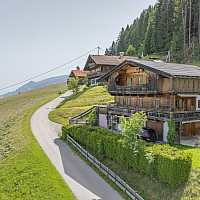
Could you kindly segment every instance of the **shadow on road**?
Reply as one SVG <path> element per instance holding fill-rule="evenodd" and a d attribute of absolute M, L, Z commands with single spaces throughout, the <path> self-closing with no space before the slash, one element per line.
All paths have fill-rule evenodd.
<path fill-rule="evenodd" d="M 99 182 L 95 182 L 96 172 L 92 169 L 81 159 L 71 150 L 69 146 L 60 139 L 58 138 L 57 137 L 54 141 L 54 142 L 59 148 L 62 161 L 64 169 L 65 174 L 67 175 L 77 182 L 85 188 L 91 192 L 99 197 L 102 197 L 98 200 L 102 199 L 103 200 L 106 198 L 101 196 L 104 192 L 105 187 L 104 189 L 103 186 L 101 190 L 99 187 L 95 191 L 95 184 L 101 185 L 101 179 Z"/>

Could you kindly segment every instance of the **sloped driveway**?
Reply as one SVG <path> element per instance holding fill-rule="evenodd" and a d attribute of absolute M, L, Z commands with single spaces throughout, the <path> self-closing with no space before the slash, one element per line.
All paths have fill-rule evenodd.
<path fill-rule="evenodd" d="M 33 133 L 46 154 L 63 178 L 72 191 L 79 200 L 119 200 L 124 199 L 102 178 L 90 167 L 71 150 L 63 141 L 59 139 L 58 135 L 61 131 L 61 125 L 51 122 L 48 118 L 49 112 L 54 109 L 57 105 L 71 94 L 70 90 L 64 94 L 43 106 L 37 110 L 34 114 L 31 119 L 31 128 Z"/>

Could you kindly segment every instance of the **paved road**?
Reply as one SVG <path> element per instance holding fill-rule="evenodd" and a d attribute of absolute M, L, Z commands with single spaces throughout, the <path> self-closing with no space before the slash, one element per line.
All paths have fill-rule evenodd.
<path fill-rule="evenodd" d="M 77 198 L 79 200 L 122 200 L 123 198 L 102 178 L 90 167 L 71 150 L 63 141 L 59 139 L 58 135 L 61 131 L 61 125 L 50 121 L 48 118 L 49 112 L 54 109 L 57 105 L 71 94 L 70 90 L 63 95 L 48 103 L 37 110 L 34 114 L 31 119 L 31 128 L 33 133 L 46 154 L 49 158 L 58 171 Z"/>

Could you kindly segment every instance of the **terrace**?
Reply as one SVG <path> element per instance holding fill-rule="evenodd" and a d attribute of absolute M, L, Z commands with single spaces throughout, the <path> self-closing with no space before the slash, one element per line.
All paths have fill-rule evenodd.
<path fill-rule="evenodd" d="M 174 116 L 174 118 L 176 122 L 185 121 L 195 121 L 200 120 L 200 111 L 177 111 L 173 112 L 160 110 L 152 109 L 133 108 L 119 107 L 121 106 L 111 105 L 108 108 L 108 113 L 114 115 L 118 115 L 130 117 L 133 114 L 137 112 L 143 111 L 146 112 L 147 118 L 149 119 L 161 121 L 168 121 L 172 119 Z"/>

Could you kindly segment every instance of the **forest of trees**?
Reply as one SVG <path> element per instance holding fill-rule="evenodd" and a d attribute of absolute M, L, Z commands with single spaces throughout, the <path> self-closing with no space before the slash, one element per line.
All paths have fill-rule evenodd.
<path fill-rule="evenodd" d="M 166 52 L 170 50 L 173 56 L 174 61 L 180 62 L 181 60 L 186 59 L 195 55 L 198 56 L 200 55 L 200 0 L 160 0 L 153 6 L 149 6 L 149 8 L 145 10 L 141 13 L 140 17 L 134 20 L 133 24 L 129 25 L 128 24 L 126 28 L 122 28 L 120 33 L 116 41 L 114 41 L 109 49 L 106 49 L 106 55 L 111 54 L 115 55 L 119 55 L 119 52 L 125 52 L 125 55 L 136 56 L 141 56 L 142 52 L 146 55 L 158 52 Z"/>

